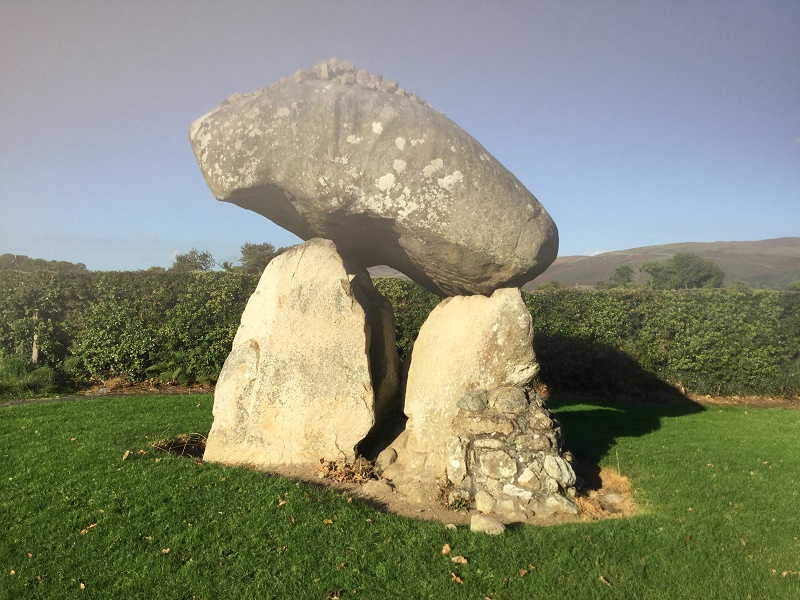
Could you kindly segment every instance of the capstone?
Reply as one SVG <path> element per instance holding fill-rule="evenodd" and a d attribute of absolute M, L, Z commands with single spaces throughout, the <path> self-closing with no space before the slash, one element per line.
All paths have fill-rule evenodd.
<path fill-rule="evenodd" d="M 189 135 L 197 162 L 214 196 L 265 216 L 305 240 L 320 236 L 335 241 L 341 253 L 365 266 L 387 264 L 439 295 L 490 294 L 499 288 L 521 286 L 545 270 L 557 256 L 558 230 L 547 212 L 523 184 L 458 125 L 391 81 L 355 68 L 350 62 L 332 59 L 251 94 L 235 94 L 192 124 Z"/>

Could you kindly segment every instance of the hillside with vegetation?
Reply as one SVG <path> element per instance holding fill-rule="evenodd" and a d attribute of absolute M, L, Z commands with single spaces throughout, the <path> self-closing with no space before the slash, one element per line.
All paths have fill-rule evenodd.
<path fill-rule="evenodd" d="M 700 243 L 682 243 L 651 246 L 604 253 L 593 256 L 573 256 L 559 257 L 545 273 L 526 285 L 523 289 L 534 289 L 544 283 L 557 281 L 568 287 L 594 287 L 598 281 L 608 281 L 618 267 L 629 266 L 634 272 L 633 284 L 643 285 L 648 278 L 647 274 L 639 271 L 639 267 L 644 263 L 651 261 L 663 262 L 680 253 L 691 253 L 713 262 L 725 272 L 725 285 L 735 285 L 740 282 L 757 289 L 786 289 L 794 282 L 800 280 L 800 236 L 766 240 Z"/>

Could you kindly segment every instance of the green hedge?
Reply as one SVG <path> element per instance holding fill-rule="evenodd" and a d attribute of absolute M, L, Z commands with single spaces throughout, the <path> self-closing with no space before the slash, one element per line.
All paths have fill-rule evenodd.
<path fill-rule="evenodd" d="M 793 395 L 800 391 L 800 294 L 768 290 L 752 291 L 720 290 L 648 291 L 624 289 L 597 291 L 559 290 L 524 295 L 534 319 L 535 345 L 547 382 L 558 388 L 597 388 L 612 391 L 637 388 L 644 373 L 692 392 L 728 395 L 746 394 Z"/>
<path fill-rule="evenodd" d="M 794 395 L 800 393 L 800 292 L 714 290 L 656 291 L 621 289 L 590 291 L 558 289 L 523 295 L 534 319 L 536 353 L 542 365 L 541 379 L 553 389 L 640 393 L 649 393 L 666 382 L 696 393 Z M 257 284 L 258 277 L 241 273 L 200 272 L 184 274 L 157 271 L 68 273 L 0 271 L 0 361 L 8 362 L 7 377 L 65 385 L 122 376 L 135 380 L 154 379 L 185 382 L 215 382 L 225 359 L 247 300 Z M 423 321 L 441 299 L 411 282 L 395 278 L 377 278 L 374 285 L 394 306 L 400 355 L 407 357 Z M 40 353 L 40 363 L 20 373 L 20 365 L 30 360 L 34 332 Z M 13 381 L 0 382 L 0 395 L 16 388 Z"/>

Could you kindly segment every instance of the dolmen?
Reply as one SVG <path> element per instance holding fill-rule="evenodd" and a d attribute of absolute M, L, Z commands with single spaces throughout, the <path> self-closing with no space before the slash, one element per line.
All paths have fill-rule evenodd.
<path fill-rule="evenodd" d="M 357 68 L 350 62 L 330 59 L 254 93 L 234 95 L 191 125 L 189 136 L 198 165 L 214 197 L 267 217 L 306 241 L 270 261 L 248 303 L 215 391 L 213 423 L 204 460 L 263 468 L 375 457 L 385 480 L 408 501 L 425 502 L 442 495 L 454 506 L 469 506 L 505 522 L 529 520 L 542 514 L 575 513 L 575 475 L 563 445 L 561 428 L 532 386 L 539 369 L 533 350 L 533 322 L 518 288 L 544 271 L 558 255 L 558 229 L 539 201 L 467 132 L 395 82 Z M 423 324 L 405 369 L 398 360 L 392 306 L 374 289 L 366 267 L 387 264 L 444 299 Z"/>

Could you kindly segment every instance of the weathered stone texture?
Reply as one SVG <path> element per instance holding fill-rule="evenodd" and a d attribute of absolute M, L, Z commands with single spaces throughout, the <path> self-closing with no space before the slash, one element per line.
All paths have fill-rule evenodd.
<path fill-rule="evenodd" d="M 445 300 L 434 309 L 422 327 L 413 349 L 406 387 L 405 412 L 408 417 L 407 430 L 413 434 L 416 452 L 426 453 L 443 465 L 444 441 L 463 396 L 473 390 L 483 390 L 508 386 L 524 386 L 532 380 L 539 368 L 534 356 L 532 319 L 517 288 L 497 290 L 492 296 L 453 297 Z M 483 422 L 475 422 L 476 434 L 485 426 Z M 505 426 L 499 422 L 490 428 Z"/>
<path fill-rule="evenodd" d="M 408 418 L 405 431 L 392 444 L 398 454 L 398 461 L 383 473 L 397 485 L 420 494 L 435 493 L 437 480 L 444 478 L 447 467 L 446 449 L 453 432 L 453 420 L 459 410 L 459 404 L 477 408 L 486 406 L 488 400 L 479 391 L 506 386 L 523 386 L 530 382 L 538 371 L 532 344 L 533 337 L 532 320 L 518 289 L 505 288 L 497 291 L 490 297 L 478 296 L 447 298 L 433 310 L 422 327 L 413 349 L 406 385 L 404 410 Z M 471 434 L 489 434 L 497 431 L 511 433 L 513 426 L 507 419 L 499 418 L 494 420 L 477 419 L 463 427 Z"/>
<path fill-rule="evenodd" d="M 233 96 L 191 126 L 190 138 L 199 166 L 214 196 L 266 216 L 303 239 L 321 237 L 334 240 L 344 256 L 352 257 L 365 266 L 388 264 L 429 289 L 443 295 L 490 294 L 498 288 L 520 286 L 545 270 L 556 257 L 558 244 L 557 228 L 537 199 L 480 144 L 449 119 L 391 81 L 333 59 L 255 93 Z"/>
<path fill-rule="evenodd" d="M 560 426 L 543 404 L 542 398 L 526 388 L 538 371 L 533 350 L 533 334 L 531 318 L 517 289 L 501 289 L 490 296 L 455 297 L 442 301 L 423 324 L 413 350 L 406 388 L 405 409 L 408 419 L 405 430 L 392 445 L 398 460 L 384 471 L 384 477 L 391 480 L 401 494 L 424 500 L 446 488 L 450 504 L 463 505 L 463 500 L 474 501 L 477 510 L 491 513 L 505 521 L 525 521 L 537 515 L 577 511 L 570 497 L 574 493 L 575 475 L 562 450 Z"/>
<path fill-rule="evenodd" d="M 447 444 L 447 485 L 453 485 L 452 495 L 474 497 L 476 510 L 493 514 L 506 521 L 523 521 L 535 516 L 563 512 L 576 514 L 577 508 L 571 497 L 575 492 L 576 476 L 562 449 L 560 426 L 536 394 L 517 387 L 503 387 L 484 391 L 488 400 L 484 406 L 472 401 L 475 391 L 466 394 L 451 425 L 452 436 Z M 474 427 L 476 420 L 488 424 L 482 428 Z M 504 428 L 495 426 L 504 422 Z"/>
<path fill-rule="evenodd" d="M 390 305 L 373 287 L 365 271 L 343 260 L 330 240 L 313 239 L 275 258 L 267 267 L 254 294 L 250 298 L 216 388 L 214 406 L 214 419 L 204 458 L 212 462 L 265 466 L 355 458 L 355 449 L 374 425 L 396 410 L 399 368 L 395 345 L 394 324 Z"/>

